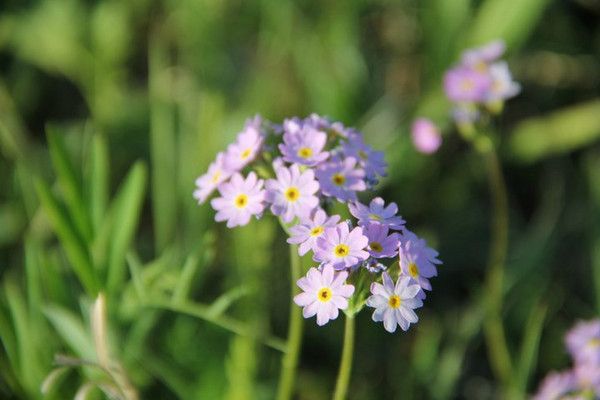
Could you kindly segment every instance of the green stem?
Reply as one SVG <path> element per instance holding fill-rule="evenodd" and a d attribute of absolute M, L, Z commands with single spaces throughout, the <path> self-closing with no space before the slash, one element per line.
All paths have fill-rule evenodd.
<path fill-rule="evenodd" d="M 298 249 L 296 245 L 290 245 L 290 308 L 290 312 L 288 332 L 288 337 L 285 354 L 282 359 L 282 365 L 277 396 L 277 400 L 286 400 L 291 399 L 294 391 L 296 373 L 302 340 L 302 335 L 303 319 L 301 309 L 294 303 L 293 298 L 297 291 L 296 286 L 296 281 L 300 278 L 302 274 L 300 257 L 298 253 Z"/>
<path fill-rule="evenodd" d="M 355 326 L 354 315 L 347 314 L 345 320 L 345 330 L 342 354 L 333 400 L 345 400 L 351 375 L 355 335 Z"/>
<path fill-rule="evenodd" d="M 509 223 L 507 191 L 501 165 L 493 145 L 480 149 L 485 158 L 492 200 L 493 216 L 491 231 L 491 246 L 486 278 L 487 314 L 484 323 L 484 330 L 492 369 L 498 380 L 506 386 L 510 383 L 512 367 L 512 363 L 503 327 L 502 314 L 504 267 L 508 246 L 508 227 Z"/>

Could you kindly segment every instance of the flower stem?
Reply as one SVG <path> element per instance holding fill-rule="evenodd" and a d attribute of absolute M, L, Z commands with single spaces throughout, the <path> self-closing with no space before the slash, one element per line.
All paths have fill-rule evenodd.
<path fill-rule="evenodd" d="M 277 400 L 286 400 L 291 399 L 294 391 L 295 379 L 302 339 L 303 316 L 302 318 L 301 308 L 294 303 L 293 298 L 296 293 L 296 281 L 300 278 L 302 273 L 300 255 L 299 257 L 297 245 L 290 245 L 290 311 L 288 333 L 288 337 L 285 354 L 282 359 L 282 365 L 277 395 Z"/>
<path fill-rule="evenodd" d="M 511 380 L 512 363 L 503 327 L 502 314 L 504 267 L 508 246 L 508 227 L 509 223 L 507 190 L 500 162 L 493 145 L 482 151 L 485 158 L 492 199 L 493 215 L 491 230 L 492 238 L 486 278 L 487 298 L 487 315 L 484 322 L 484 330 L 492 369 L 497 378 L 506 386 Z"/>
<path fill-rule="evenodd" d="M 342 354 L 333 400 L 345 400 L 350 379 L 352 367 L 355 333 L 355 324 L 354 315 L 346 314 L 345 323 L 345 330 Z"/>

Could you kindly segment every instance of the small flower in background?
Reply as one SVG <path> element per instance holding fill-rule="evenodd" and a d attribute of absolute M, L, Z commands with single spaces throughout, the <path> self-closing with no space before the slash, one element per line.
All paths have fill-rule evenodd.
<path fill-rule="evenodd" d="M 595 319 L 590 321 L 580 322 L 565 335 L 565 343 L 568 351 L 573 359 L 574 365 L 571 370 L 549 373 L 540 385 L 537 393 L 533 396 L 533 400 L 591 399 L 600 398 L 600 319 Z"/>
<path fill-rule="evenodd" d="M 488 63 L 495 61 L 503 55 L 506 49 L 505 43 L 501 40 L 496 40 L 478 48 L 470 49 L 463 52 L 461 59 L 462 64 L 471 66 L 477 69 L 481 69 L 486 67 Z"/>
<path fill-rule="evenodd" d="M 442 143 L 442 138 L 439 130 L 435 124 L 431 120 L 424 118 L 418 118 L 413 123 L 411 131 L 412 142 L 418 151 L 425 154 L 433 154 L 438 150 Z"/>
<path fill-rule="evenodd" d="M 425 240 L 420 238 L 412 232 L 405 230 L 400 237 L 399 256 L 400 269 L 402 274 L 411 278 L 424 290 L 431 291 L 432 289 L 429 279 L 437 275 L 437 270 L 436 265 L 442 263 L 437 257 L 439 253 L 427 246 Z M 424 291 L 420 294 L 425 297 Z"/>
<path fill-rule="evenodd" d="M 229 178 L 231 174 L 224 167 L 224 153 L 219 153 L 214 162 L 210 164 L 207 173 L 197 178 L 195 183 L 197 188 L 193 193 L 193 197 L 198 200 L 199 204 L 202 204 L 218 186 L 220 184 Z"/>
<path fill-rule="evenodd" d="M 274 215 L 281 216 L 283 221 L 287 223 L 291 222 L 296 217 L 302 217 L 307 215 L 318 206 L 319 200 L 315 193 L 319 190 L 319 185 L 315 179 L 313 170 L 307 170 L 301 173 L 298 165 L 294 164 L 288 169 L 284 167 L 276 169 L 276 173 L 277 179 L 271 179 L 267 180 L 265 185 L 266 189 L 265 200 L 271 204 L 271 210 Z"/>
<path fill-rule="evenodd" d="M 333 227 L 339 222 L 340 218 L 338 215 L 328 216 L 325 211 L 321 209 L 316 209 L 312 218 L 306 218 L 301 221 L 301 223 L 290 228 L 291 237 L 287 239 L 288 244 L 299 244 L 299 248 L 298 251 L 301 256 L 305 255 L 310 250 L 314 251 L 315 249 L 317 239 L 323 234 L 326 228 Z"/>
<path fill-rule="evenodd" d="M 448 71 L 444 78 L 444 87 L 446 95 L 452 102 L 480 102 L 485 99 L 491 86 L 491 78 L 486 71 L 480 71 L 469 67 L 459 66 Z"/>
<path fill-rule="evenodd" d="M 351 285 L 345 283 L 349 273 L 344 271 L 335 273 L 331 266 L 325 266 L 321 272 L 315 268 L 311 268 L 308 272 L 306 276 L 298 280 L 297 284 L 304 291 L 294 297 L 294 302 L 303 308 L 303 315 L 305 319 L 317 315 L 317 323 L 320 327 L 329 321 L 337 318 L 340 310 L 345 310 L 348 306 L 348 299 L 353 295 L 355 288 Z"/>
<path fill-rule="evenodd" d="M 405 223 L 401 216 L 397 216 L 398 210 L 397 204 L 391 201 L 386 208 L 384 200 L 380 197 L 377 197 L 370 202 L 369 207 L 359 202 L 349 203 L 349 210 L 354 217 L 358 219 L 358 223 L 360 226 L 364 226 L 372 222 L 375 222 L 389 227 L 392 229 L 399 230 L 403 228 Z"/>
<path fill-rule="evenodd" d="M 231 180 L 220 185 L 218 189 L 222 197 L 212 199 L 211 204 L 217 212 L 215 219 L 217 222 L 226 221 L 229 228 L 246 225 L 250 220 L 251 216 L 262 214 L 264 207 L 264 200 L 265 192 L 263 189 L 264 180 L 258 179 L 254 172 L 250 172 L 250 174 L 244 179 L 241 174 L 237 173 L 232 176 Z"/>
<path fill-rule="evenodd" d="M 392 233 L 388 235 L 389 231 L 389 227 L 378 223 L 371 222 L 371 223 L 363 228 L 363 233 L 368 239 L 368 251 L 373 258 L 390 258 L 394 257 L 398 254 L 399 238 L 399 233 Z"/>
<path fill-rule="evenodd" d="M 331 266 L 338 270 L 354 267 L 355 266 L 368 258 L 369 253 L 365 250 L 368 244 L 368 239 L 363 233 L 362 227 L 355 227 L 351 232 L 347 222 L 342 222 L 331 228 L 326 228 L 324 234 L 317 239 L 316 246 L 314 253 L 314 260 L 322 263 L 326 266 Z"/>
<path fill-rule="evenodd" d="M 357 198 L 356 192 L 368 189 L 365 182 L 365 171 L 357 167 L 357 160 L 351 156 L 343 160 L 337 159 L 332 160 L 320 166 L 315 173 L 320 185 L 322 194 L 328 197 L 333 197 L 342 202 L 353 200 Z"/>
<path fill-rule="evenodd" d="M 367 305 L 375 309 L 372 317 L 373 321 L 378 322 L 383 321 L 384 327 L 388 332 L 394 333 L 398 325 L 405 331 L 409 328 L 410 324 L 418 322 L 418 317 L 413 310 L 422 306 L 422 301 L 416 297 L 420 289 L 419 285 L 411 284 L 411 279 L 407 277 L 399 277 L 396 285 L 388 274 L 385 271 L 382 275 L 383 280 L 383 284 L 375 282 L 371 284 L 371 291 L 372 295 L 367 299 Z"/>

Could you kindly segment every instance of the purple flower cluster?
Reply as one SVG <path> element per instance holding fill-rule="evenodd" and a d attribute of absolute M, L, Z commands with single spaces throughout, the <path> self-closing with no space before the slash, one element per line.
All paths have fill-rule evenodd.
<path fill-rule="evenodd" d="M 444 80 L 444 88 L 447 98 L 454 103 L 453 116 L 457 123 L 472 123 L 479 117 L 482 107 L 495 112 L 500 110 L 504 101 L 517 95 L 520 91 L 520 85 L 514 81 L 506 62 L 498 59 L 504 54 L 505 46 L 502 41 L 495 41 L 479 48 L 467 50 L 463 54 L 459 64 L 447 71 Z"/>
<path fill-rule="evenodd" d="M 438 253 L 426 246 L 425 242 L 407 229 L 396 204 L 376 197 L 367 204 L 360 203 L 358 196 L 373 188 L 380 178 L 386 176 L 387 165 L 382 154 L 366 144 L 361 132 L 314 114 L 304 119 L 292 118 L 277 126 L 257 117 L 248 121 L 243 130 L 225 152 L 219 153 L 207 172 L 196 180 L 195 198 L 202 204 L 216 191 L 218 195 L 209 202 L 216 211 L 215 220 L 226 222 L 229 228 L 248 224 L 252 217 L 260 218 L 266 210 L 278 218 L 289 233 L 288 243 L 298 245 L 299 255 L 310 254 L 317 265 L 296 283 L 303 291 L 293 299 L 302 308 L 305 319 L 316 315 L 318 326 L 338 317 L 340 309 L 354 314 L 366 305 L 374 309 L 373 320 L 382 323 L 387 331 L 394 332 L 398 325 L 404 331 L 419 320 L 413 309 L 420 308 L 431 286 L 429 279 L 437 275 Z M 340 216 L 327 214 L 335 201 L 345 204 L 356 221 L 342 220 Z"/>
<path fill-rule="evenodd" d="M 566 334 L 565 339 L 566 347 L 574 362 L 574 367 L 570 370 L 549 373 L 542 382 L 533 400 L 593 399 L 600 398 L 600 318 L 590 321 L 580 322 Z"/>

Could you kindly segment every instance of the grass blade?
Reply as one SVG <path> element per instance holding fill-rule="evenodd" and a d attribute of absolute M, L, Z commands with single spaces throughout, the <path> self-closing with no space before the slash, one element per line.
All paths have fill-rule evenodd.
<path fill-rule="evenodd" d="M 96 134 L 93 138 L 91 153 L 91 160 L 88 180 L 89 184 L 89 206 L 94 232 L 98 232 L 105 214 L 108 201 L 109 179 L 109 157 L 107 145 L 104 136 L 100 134 Z"/>
<path fill-rule="evenodd" d="M 93 340 L 79 317 L 67 310 L 58 306 L 50 305 L 43 309 L 44 313 L 56 331 L 66 344 L 75 352 L 77 356 L 87 361 L 92 361 L 96 360 Z"/>

